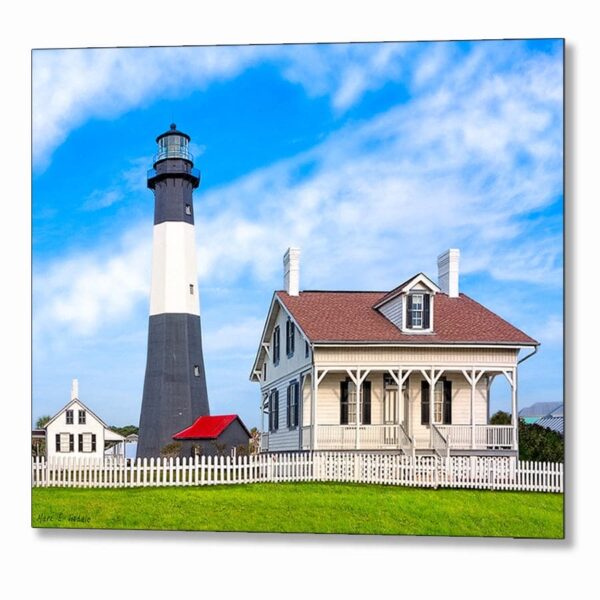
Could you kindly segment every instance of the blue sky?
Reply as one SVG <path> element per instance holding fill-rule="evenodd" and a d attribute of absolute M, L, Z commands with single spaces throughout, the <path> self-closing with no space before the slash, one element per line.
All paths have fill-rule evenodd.
<path fill-rule="evenodd" d="M 138 422 L 145 366 L 153 201 L 145 182 L 156 138 L 172 121 L 192 136 L 196 165 L 204 174 L 195 202 L 204 349 L 212 413 L 238 413 L 250 427 L 259 424 L 258 387 L 247 380 L 272 292 L 282 287 L 281 256 L 289 245 L 300 245 L 302 289 L 389 289 L 420 270 L 436 278 L 436 256 L 449 247 L 461 248 L 461 289 L 540 341 L 540 352 L 520 369 L 520 405 L 562 399 L 562 227 L 562 42 L 555 40 L 489 42 L 310 45 L 34 51 L 33 64 L 33 418 L 56 412 L 69 398 L 71 377 L 79 378 L 81 399 L 112 425 Z M 493 408 L 507 408 L 507 387 L 496 382 Z"/>

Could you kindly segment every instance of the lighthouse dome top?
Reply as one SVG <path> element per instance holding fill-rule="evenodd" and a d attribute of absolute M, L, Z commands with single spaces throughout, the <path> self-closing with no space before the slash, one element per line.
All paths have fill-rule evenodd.
<path fill-rule="evenodd" d="M 158 150 L 154 157 L 154 163 L 167 159 L 184 159 L 193 162 L 193 157 L 189 151 L 190 136 L 182 131 L 178 130 L 176 124 L 172 123 L 169 130 L 159 135 L 156 139 L 158 146 Z"/>

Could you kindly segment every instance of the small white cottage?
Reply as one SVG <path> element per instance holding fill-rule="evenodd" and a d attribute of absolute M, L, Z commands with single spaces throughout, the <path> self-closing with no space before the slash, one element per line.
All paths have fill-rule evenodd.
<path fill-rule="evenodd" d="M 70 402 L 54 415 L 45 427 L 46 437 L 47 458 L 62 457 L 84 457 L 103 458 L 107 452 L 112 456 L 124 456 L 125 448 L 125 438 L 109 428 L 107 424 L 88 408 L 79 398 L 78 382 L 75 378 L 72 383 Z"/>

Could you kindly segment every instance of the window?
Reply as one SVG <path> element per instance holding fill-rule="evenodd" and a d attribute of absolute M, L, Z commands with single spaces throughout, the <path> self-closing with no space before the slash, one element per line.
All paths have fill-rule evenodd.
<path fill-rule="evenodd" d="M 407 328 L 414 329 L 430 329 L 430 295 L 425 293 L 412 293 L 407 296 L 406 323 Z"/>
<path fill-rule="evenodd" d="M 86 411 L 84 410 L 79 410 L 78 413 L 78 424 L 86 424 Z"/>
<path fill-rule="evenodd" d="M 192 209 L 191 204 L 187 204 L 186 202 L 185 209 L 185 214 L 187 215 L 191 215 L 192 213 Z"/>
<path fill-rule="evenodd" d="M 299 390 L 299 382 L 295 381 L 289 383 L 287 390 L 287 428 L 294 428 L 298 426 Z"/>
<path fill-rule="evenodd" d="M 66 424 L 70 424 L 71 426 L 74 422 L 74 419 L 73 410 L 67 410 L 66 413 Z"/>
<path fill-rule="evenodd" d="M 434 389 L 433 410 L 433 424 L 451 424 L 452 420 L 452 397 L 451 382 L 442 378 L 436 384 Z M 421 424 L 425 425 L 429 425 L 430 412 L 429 383 L 424 380 L 421 383 Z"/>
<path fill-rule="evenodd" d="M 347 379 L 348 380 L 340 382 L 340 424 L 356 424 L 357 410 L 356 386 L 351 380 Z M 362 383 L 361 404 L 361 424 L 371 424 L 371 382 L 367 381 Z"/>
<path fill-rule="evenodd" d="M 265 361 L 263 364 L 263 370 L 262 374 L 263 378 L 263 381 L 266 381 L 267 377 L 267 362 L 265 359 Z"/>
<path fill-rule="evenodd" d="M 269 403 L 269 431 L 273 432 L 277 430 L 279 426 L 279 395 L 277 389 L 271 391 Z"/>
<path fill-rule="evenodd" d="M 79 452 L 85 452 L 87 453 L 95 451 L 96 447 L 95 441 L 96 435 L 90 433 L 78 434 L 78 448 Z"/>
<path fill-rule="evenodd" d="M 200 375 L 200 369 L 199 365 L 194 365 L 194 375 L 195 377 L 199 377 Z"/>
<path fill-rule="evenodd" d="M 194 286 L 193 284 L 189 284 L 189 291 L 192 296 L 194 293 Z"/>
<path fill-rule="evenodd" d="M 280 331 L 279 326 L 276 326 L 273 333 L 273 364 L 276 365 L 279 363 L 280 353 Z"/>
<path fill-rule="evenodd" d="M 288 358 L 293 356 L 295 348 L 295 327 L 293 322 L 288 317 L 286 324 L 286 353 Z"/>
<path fill-rule="evenodd" d="M 305 358 L 308 358 L 309 356 L 309 349 L 310 347 L 308 341 L 305 341 Z"/>
<path fill-rule="evenodd" d="M 74 450 L 74 435 L 69 433 L 61 433 L 56 435 L 56 451 L 64 453 L 73 452 Z"/>

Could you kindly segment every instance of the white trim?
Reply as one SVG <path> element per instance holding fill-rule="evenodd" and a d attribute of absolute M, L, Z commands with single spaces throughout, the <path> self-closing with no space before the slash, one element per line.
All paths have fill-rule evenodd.
<path fill-rule="evenodd" d="M 428 348 L 492 348 L 496 349 L 503 348 L 509 348 L 520 349 L 529 348 L 533 346 L 539 346 L 539 343 L 535 344 L 508 344 L 485 342 L 480 343 L 476 342 L 464 342 L 456 343 L 452 342 L 427 344 L 429 343 L 383 342 L 379 343 L 375 342 L 357 342 L 353 341 L 345 342 L 338 342 L 317 341 L 312 343 L 314 347 L 351 347 L 353 346 L 362 348 L 367 347 L 412 347 L 419 348 L 423 347 Z"/>

